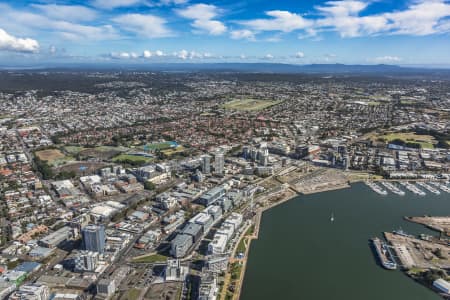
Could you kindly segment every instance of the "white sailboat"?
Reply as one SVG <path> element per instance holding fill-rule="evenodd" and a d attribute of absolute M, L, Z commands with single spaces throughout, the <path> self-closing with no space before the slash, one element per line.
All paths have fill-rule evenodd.
<path fill-rule="evenodd" d="M 332 222 L 334 222 L 334 215 L 332 212 L 330 220 Z"/>

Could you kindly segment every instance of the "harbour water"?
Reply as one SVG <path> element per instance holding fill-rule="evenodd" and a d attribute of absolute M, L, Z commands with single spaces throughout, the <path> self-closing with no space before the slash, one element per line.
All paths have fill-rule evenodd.
<path fill-rule="evenodd" d="M 299 196 L 264 213 L 258 239 L 252 241 L 244 282 L 240 300 L 302 299 L 311 300 L 333 299 L 344 300 L 404 300 L 434 300 L 441 299 L 437 294 L 410 279 L 400 271 L 388 271 L 378 265 L 369 245 L 369 238 L 376 236 L 382 237 L 382 231 L 390 231 L 400 228 L 411 234 L 436 234 L 423 226 L 403 220 L 403 216 L 450 215 L 450 194 L 446 193 L 439 195 L 429 193 L 425 196 L 419 196 L 407 191 L 405 197 L 390 193 L 386 196 L 379 195 L 363 184 L 355 184 L 349 189 L 339 190 L 304 196 Z M 329 220 L 333 213 L 334 221 Z"/>

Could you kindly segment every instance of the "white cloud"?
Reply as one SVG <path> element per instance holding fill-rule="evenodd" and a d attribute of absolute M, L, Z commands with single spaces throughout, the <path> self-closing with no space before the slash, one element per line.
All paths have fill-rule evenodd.
<path fill-rule="evenodd" d="M 379 63 L 392 63 L 399 62 L 403 59 L 397 56 L 391 56 L 387 55 L 389 56 L 383 56 L 374 58 L 373 61 Z"/>
<path fill-rule="evenodd" d="M 205 31 L 211 35 L 218 35 L 222 34 L 227 31 L 227 29 L 225 25 L 221 22 L 216 20 L 207 20 L 199 19 L 190 24 L 201 32 Z"/>
<path fill-rule="evenodd" d="M 302 52 L 300 51 L 296 53 L 295 56 L 297 58 L 304 58 L 305 54 Z"/>
<path fill-rule="evenodd" d="M 201 4 L 195 4 L 188 7 L 184 9 L 179 9 L 175 11 L 181 16 L 185 18 L 192 19 L 202 19 L 207 20 L 215 18 L 218 14 L 218 8 L 214 5 L 205 4 L 199 3 Z"/>
<path fill-rule="evenodd" d="M 303 29 L 308 27 L 312 25 L 312 21 L 308 20 L 297 14 L 286 11 L 274 10 L 272 11 L 267 11 L 265 14 L 273 18 L 267 19 L 257 19 L 246 21 L 240 21 L 241 24 L 250 28 L 257 31 L 274 31 L 291 32 L 299 29 Z"/>
<path fill-rule="evenodd" d="M 134 14 L 126 14 L 113 18 L 113 21 L 120 25 L 124 30 L 132 32 L 144 37 L 153 38 L 157 38 L 173 36 L 171 30 L 166 27 L 166 20 L 160 17 L 152 15 Z"/>
<path fill-rule="evenodd" d="M 91 2 L 93 6 L 104 9 L 112 9 L 120 7 L 125 7 L 134 6 L 140 4 L 144 3 L 143 2 L 142 0 L 95 0 Z"/>
<path fill-rule="evenodd" d="M 268 54 L 264 56 L 264 58 L 270 60 L 274 58 L 275 57 L 271 54 Z"/>
<path fill-rule="evenodd" d="M 246 29 L 243 29 L 239 30 L 234 30 L 230 32 L 230 37 L 233 39 L 242 39 L 255 40 L 255 34 L 250 30 Z"/>
<path fill-rule="evenodd" d="M 188 51 L 183 49 L 177 52 L 173 53 L 173 56 L 176 58 L 184 60 L 191 59 L 199 59 L 212 58 L 213 56 L 209 53 L 201 53 L 194 51 Z"/>
<path fill-rule="evenodd" d="M 188 51 L 183 49 L 184 50 L 179 51 L 179 52 L 174 54 L 174 56 L 178 57 L 179 58 L 184 60 L 187 59 L 189 54 Z"/>
<path fill-rule="evenodd" d="M 10 51 L 17 52 L 38 52 L 40 46 L 39 45 L 38 41 L 30 38 L 18 38 L 11 35 L 2 29 L 0 29 L 0 50 Z"/>
<path fill-rule="evenodd" d="M 325 31 L 337 31 L 341 37 L 346 38 L 365 36 L 388 35 L 397 34 L 418 36 L 450 32 L 450 3 L 446 0 L 413 0 L 407 8 L 402 10 L 362 15 L 373 1 L 359 0 L 338 0 L 329 1 L 315 7 L 317 17 L 309 18 L 292 12 L 276 10 L 265 12 L 271 18 L 262 18 L 237 22 L 245 27 L 240 30 L 250 30 L 255 34 L 259 32 L 270 31 L 288 32 L 299 31 L 298 37 L 319 39 L 318 33 Z"/>
<path fill-rule="evenodd" d="M 138 58 L 138 55 L 136 53 L 132 52 L 113 52 L 108 55 L 112 58 L 117 59 L 134 59 Z"/>
<path fill-rule="evenodd" d="M 368 3 L 360 1 L 344 0 L 346 1 L 330 1 L 325 3 L 325 6 L 317 6 L 316 9 L 325 17 L 317 20 L 316 26 L 322 28 L 329 28 L 338 32 L 343 37 L 353 37 L 373 34 L 385 30 L 388 23 L 385 17 L 377 15 L 360 17 L 358 16 L 360 12 L 367 8 Z"/>
<path fill-rule="evenodd" d="M 316 28 L 330 29 L 338 32 L 343 37 L 352 37 L 372 35 L 387 34 L 424 35 L 449 32 L 450 24 L 450 5 L 442 0 L 420 0 L 416 1 L 406 9 L 401 11 L 388 12 L 364 16 L 360 16 L 360 13 L 368 7 L 369 3 L 360 1 L 343 0 L 345 1 L 330 1 L 325 3 L 325 6 L 319 6 L 315 8 L 324 16 L 318 19 L 315 24 Z"/>
<path fill-rule="evenodd" d="M 35 32 L 35 30 L 45 30 L 49 32 L 65 39 L 76 40 L 97 40 L 113 39 L 118 37 L 117 33 L 111 25 L 94 26 L 53 19 L 46 16 L 33 13 L 16 10 L 6 5 L 0 4 L 0 9 L 2 12 L 0 19 L 0 26 L 6 28 L 12 27 L 23 32 Z"/>
<path fill-rule="evenodd" d="M 113 52 L 109 53 L 106 57 L 116 59 L 136 59 L 157 60 L 163 58 L 174 60 L 195 60 L 204 59 L 217 58 L 218 57 L 206 52 L 205 53 L 194 51 L 189 51 L 184 49 L 182 50 L 173 52 L 172 54 L 166 55 L 163 51 L 159 50 L 154 51 L 148 50 L 144 50 L 140 56 L 134 52 L 123 51 L 121 52 Z"/>
<path fill-rule="evenodd" d="M 227 27 L 220 21 L 212 20 L 219 15 L 220 11 L 215 5 L 203 4 L 201 3 L 192 5 L 184 9 L 176 9 L 177 14 L 185 18 L 194 20 L 190 25 L 200 32 L 206 32 L 211 35 L 218 35 L 222 34 L 227 31 Z"/>
<path fill-rule="evenodd" d="M 153 56 L 152 52 L 148 50 L 144 50 L 143 55 L 144 58 L 151 58 Z"/>
<path fill-rule="evenodd" d="M 167 55 L 162 51 L 160 50 L 153 51 L 149 50 L 144 50 L 142 56 L 144 58 L 150 59 L 151 58 L 163 57 Z"/>
<path fill-rule="evenodd" d="M 93 20 L 98 16 L 95 10 L 83 6 L 75 5 L 68 5 L 46 4 L 32 4 L 31 6 L 43 12 L 47 17 L 59 20 L 72 21 L 89 21 Z"/>
<path fill-rule="evenodd" d="M 390 23 L 390 25 L 393 29 L 393 33 L 397 34 L 418 35 L 427 35 L 437 33 L 449 32 L 450 20 L 449 21 L 450 13 L 450 3 L 443 1 L 424 1 L 411 5 L 407 10 L 396 12 L 382 14 Z"/>

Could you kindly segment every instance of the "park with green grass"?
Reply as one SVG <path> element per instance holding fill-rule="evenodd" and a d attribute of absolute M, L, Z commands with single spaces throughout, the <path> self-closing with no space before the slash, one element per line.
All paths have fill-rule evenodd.
<path fill-rule="evenodd" d="M 223 105 L 223 108 L 231 110 L 246 111 L 260 111 L 269 108 L 278 104 L 282 102 L 283 101 L 271 100 L 266 100 L 258 99 L 246 98 L 244 99 L 235 99 L 228 102 Z"/>
<path fill-rule="evenodd" d="M 135 263 L 157 263 L 162 262 L 162 263 L 167 261 L 168 257 L 160 254 L 149 254 L 147 255 L 139 256 L 132 259 L 132 262 Z"/>

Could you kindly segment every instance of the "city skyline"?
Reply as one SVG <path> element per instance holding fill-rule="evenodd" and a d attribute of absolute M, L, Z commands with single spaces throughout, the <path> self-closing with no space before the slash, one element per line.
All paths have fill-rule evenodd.
<path fill-rule="evenodd" d="M 313 1 L 306 3 L 287 1 L 282 3 L 254 0 L 239 4 L 230 1 L 146 0 L 38 1 L 0 1 L 0 65 L 32 65 L 48 63 L 142 63 L 193 62 L 198 63 L 221 62 L 264 62 L 302 64 L 319 63 L 380 64 L 450 66 L 450 40 L 448 36 L 450 29 L 450 2 L 443 0 L 386 1 Z"/>

